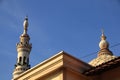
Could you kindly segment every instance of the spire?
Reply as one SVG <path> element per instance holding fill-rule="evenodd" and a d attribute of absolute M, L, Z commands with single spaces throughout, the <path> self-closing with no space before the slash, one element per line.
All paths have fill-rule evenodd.
<path fill-rule="evenodd" d="M 23 24 L 24 30 L 23 34 L 27 34 L 28 24 L 28 17 L 26 16 L 24 21 Z"/>
<path fill-rule="evenodd" d="M 104 34 L 104 30 L 103 29 L 101 30 L 102 32 L 101 40 L 106 40 L 106 36 Z"/>

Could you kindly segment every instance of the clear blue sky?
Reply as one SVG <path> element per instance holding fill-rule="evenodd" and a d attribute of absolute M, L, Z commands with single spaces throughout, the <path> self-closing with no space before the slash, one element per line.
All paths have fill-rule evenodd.
<path fill-rule="evenodd" d="M 99 51 L 99 46 L 98 46 L 100 39 L 101 33 L 101 29 L 103 28 L 107 37 L 107 41 L 109 42 L 111 46 L 120 43 L 120 0 L 0 0 L 0 64 L 1 62 L 0 69 L 0 80 L 11 80 L 14 67 L 14 65 L 16 62 L 17 53 L 16 48 L 16 43 L 19 42 L 19 37 L 23 31 L 23 21 L 26 15 L 28 15 L 29 21 L 29 30 L 28 32 L 31 38 L 30 42 L 34 45 L 33 46 L 30 56 L 30 62 L 31 66 L 33 66 L 48 58 L 57 53 L 63 50 L 76 57 L 86 62 L 88 62 L 92 59 L 96 57 L 97 53 L 93 55 L 89 56 L 83 58 L 83 56 Z M 115 47 L 109 49 L 115 54 L 113 55 L 119 56 L 120 54 L 120 46 Z"/>

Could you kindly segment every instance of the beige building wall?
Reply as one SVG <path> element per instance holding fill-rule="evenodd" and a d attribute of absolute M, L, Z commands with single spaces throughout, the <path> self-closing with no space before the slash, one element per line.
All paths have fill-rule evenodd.
<path fill-rule="evenodd" d="M 63 70 L 57 70 L 59 71 L 55 71 L 54 73 L 51 73 L 41 78 L 37 79 L 38 80 L 63 80 Z"/>
<path fill-rule="evenodd" d="M 74 71 L 69 69 L 70 70 L 66 70 L 64 76 L 65 76 L 63 80 L 88 80 L 86 76 L 82 75 L 81 73 L 75 72 Z"/>
<path fill-rule="evenodd" d="M 66 68 L 62 68 L 52 73 L 48 74 L 45 76 L 41 78 L 35 80 L 89 80 L 91 79 L 86 79 L 88 78 L 80 73 L 76 72 L 73 70 Z"/>

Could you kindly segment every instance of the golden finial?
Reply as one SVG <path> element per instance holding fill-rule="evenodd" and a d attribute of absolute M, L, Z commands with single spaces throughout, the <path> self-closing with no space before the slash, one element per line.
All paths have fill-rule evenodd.
<path fill-rule="evenodd" d="M 104 29 L 101 30 L 102 33 L 101 40 L 105 40 L 106 38 L 106 36 L 104 34 Z"/>

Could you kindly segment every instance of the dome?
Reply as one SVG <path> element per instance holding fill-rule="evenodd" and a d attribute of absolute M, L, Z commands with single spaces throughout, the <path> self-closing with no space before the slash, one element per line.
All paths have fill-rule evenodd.
<path fill-rule="evenodd" d="M 99 44 L 100 49 L 108 48 L 109 47 L 109 43 L 105 40 L 101 40 Z"/>
<path fill-rule="evenodd" d="M 99 44 L 100 50 L 98 53 L 98 54 L 97 58 L 96 58 L 89 62 L 90 65 L 96 67 L 94 66 L 98 66 L 111 60 L 117 57 L 113 55 L 113 54 L 109 49 L 109 44 L 106 40 L 106 35 L 105 37 L 104 33 L 102 33 L 101 40 Z"/>
<path fill-rule="evenodd" d="M 89 64 L 95 67 L 96 66 L 98 66 L 111 60 L 115 58 L 116 58 L 116 56 L 112 56 L 107 54 L 103 54 L 105 55 L 102 55 L 96 58 L 89 62 Z"/>

